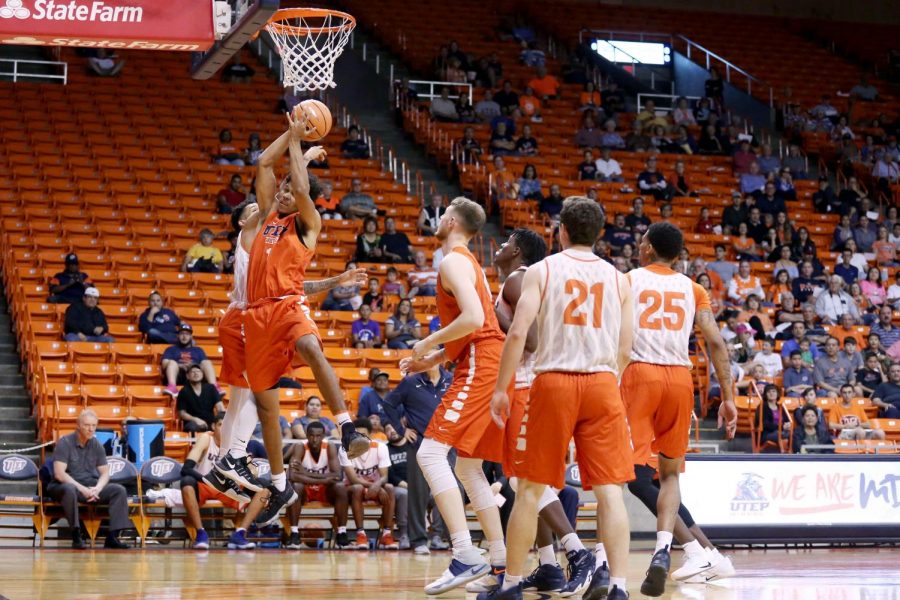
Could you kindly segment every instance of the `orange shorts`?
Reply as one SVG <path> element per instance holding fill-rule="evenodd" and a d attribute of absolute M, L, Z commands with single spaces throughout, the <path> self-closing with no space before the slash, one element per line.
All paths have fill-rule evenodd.
<path fill-rule="evenodd" d="M 222 365 L 218 379 L 219 383 L 247 388 L 248 386 L 243 374 L 245 370 L 245 342 L 241 310 L 233 308 L 227 311 L 218 324 L 219 343 L 222 348 Z"/>
<path fill-rule="evenodd" d="M 327 492 L 329 488 L 325 485 L 321 484 L 309 484 L 304 486 L 305 503 L 311 503 L 315 502 L 324 503 L 330 503 Z"/>
<path fill-rule="evenodd" d="M 528 416 L 528 406 L 529 388 L 514 389 L 510 397 L 509 417 L 506 423 L 505 434 L 505 442 L 503 466 L 503 470 L 507 478 L 516 476 L 516 463 L 521 464 L 524 459 L 525 435 Z"/>
<path fill-rule="evenodd" d="M 631 363 L 625 368 L 621 383 L 622 395 L 626 405 L 634 452 L 633 464 L 649 464 L 652 454 L 659 454 L 669 458 L 680 458 L 685 456 L 688 446 L 694 400 L 693 380 L 690 371 L 687 367 L 654 365 L 646 363 Z"/>
<path fill-rule="evenodd" d="M 490 405 L 498 374 L 503 341 L 489 340 L 471 344 L 457 364 L 452 383 L 444 395 L 425 432 L 425 436 L 455 448 L 461 457 L 478 458 L 493 462 L 503 462 L 505 440 L 504 431 L 499 429 L 491 418 Z"/>
<path fill-rule="evenodd" d="M 523 463 L 514 466 L 518 476 L 529 481 L 550 485 L 558 489 L 563 487 L 569 441 L 574 437 L 582 483 L 586 490 L 595 485 L 622 484 L 634 479 L 632 453 L 625 410 L 614 373 L 591 373 L 546 372 L 538 375 L 532 384 L 529 400 Z"/>
<path fill-rule="evenodd" d="M 198 484 L 198 505 L 202 507 L 210 500 L 220 501 L 223 506 L 237 510 L 241 510 L 241 504 L 210 486 L 201 480 Z"/>
<path fill-rule="evenodd" d="M 251 390 L 255 392 L 265 391 L 273 388 L 281 377 L 295 366 L 296 344 L 297 340 L 306 335 L 312 334 L 321 343 L 317 326 L 309 315 L 309 308 L 305 303 L 300 301 L 301 296 L 293 296 L 280 300 L 267 300 L 250 307 L 242 313 L 245 337 L 246 367 L 247 379 Z"/>

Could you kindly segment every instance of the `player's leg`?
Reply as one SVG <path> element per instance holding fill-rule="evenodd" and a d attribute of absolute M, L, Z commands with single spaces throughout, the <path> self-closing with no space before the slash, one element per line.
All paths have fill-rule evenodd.
<path fill-rule="evenodd" d="M 209 548 L 209 539 L 202 522 L 200 512 L 199 493 L 198 489 L 199 483 L 194 477 L 185 474 L 181 479 L 180 486 L 181 494 L 187 523 L 196 530 L 196 535 L 193 547 L 199 549 L 205 549 Z"/>
<path fill-rule="evenodd" d="M 247 388 L 231 385 L 230 390 L 230 402 L 223 421 L 222 442 L 219 453 L 219 459 L 215 464 L 215 468 L 219 473 L 244 487 L 254 491 L 261 491 L 263 487 L 262 483 L 254 476 L 249 467 L 249 460 L 246 449 L 259 418 L 256 402 L 251 391 Z"/>
<path fill-rule="evenodd" d="M 541 497 L 538 504 L 539 517 L 538 522 L 538 533 L 536 541 L 539 558 L 539 567 L 532 575 L 526 578 L 524 589 L 535 589 L 539 591 L 562 591 L 567 589 L 567 579 L 560 566 L 553 545 L 553 534 L 557 536 L 563 546 L 569 564 L 575 564 L 581 552 L 587 550 L 574 530 L 558 497 L 555 489 L 548 486 Z M 573 579 L 572 589 L 578 589 L 577 577 Z"/>
<path fill-rule="evenodd" d="M 337 527 L 336 538 L 336 544 L 338 548 L 345 548 L 350 545 L 346 531 L 349 505 L 348 492 L 346 485 L 342 482 L 338 482 L 326 486 L 326 496 L 328 500 L 334 507 L 335 519 Z"/>
<path fill-rule="evenodd" d="M 395 494 L 395 488 L 390 484 L 385 484 L 378 494 L 378 500 L 382 507 L 381 531 L 378 544 L 383 549 L 399 549 L 399 544 L 393 537 L 392 532 L 392 528 L 395 516 L 396 501 Z"/>
<path fill-rule="evenodd" d="M 520 477 L 518 482 L 515 501 L 507 528 L 508 534 L 507 541 L 508 545 L 507 572 L 502 583 L 501 591 L 522 588 L 525 570 L 525 564 L 536 537 L 538 510 L 538 503 L 548 485 L 542 483 L 532 482 Z"/>
<path fill-rule="evenodd" d="M 460 455 L 457 460 L 455 472 L 465 491 L 482 529 L 489 548 L 491 565 L 495 567 L 506 567 L 506 550 L 500 513 L 493 492 L 482 467 L 483 460 Z"/>
<path fill-rule="evenodd" d="M 368 539 L 365 532 L 364 525 L 364 507 L 363 505 L 365 493 L 365 488 L 359 484 L 354 484 L 349 487 L 348 493 L 350 505 L 356 530 L 356 541 L 354 547 L 358 549 L 368 549 Z"/>
<path fill-rule="evenodd" d="M 289 482 L 297 494 L 299 499 L 288 507 L 287 506 L 286 513 L 289 524 L 289 528 L 288 541 L 284 548 L 293 549 L 300 549 L 299 520 L 301 515 L 302 505 L 307 501 L 304 484 L 299 482 Z"/>
<path fill-rule="evenodd" d="M 238 549 L 245 550 L 254 549 L 256 544 L 246 539 L 246 530 L 253 524 L 265 507 L 270 495 L 270 490 L 264 490 L 255 494 L 247 507 L 239 525 L 229 539 L 227 546 L 230 549 Z"/>

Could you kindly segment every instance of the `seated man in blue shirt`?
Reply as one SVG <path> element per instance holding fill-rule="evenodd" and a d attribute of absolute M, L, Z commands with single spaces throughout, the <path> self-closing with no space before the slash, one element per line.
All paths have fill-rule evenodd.
<path fill-rule="evenodd" d="M 794 351 L 800 351 L 800 342 L 806 337 L 806 326 L 803 322 L 799 321 L 793 323 L 791 330 L 792 338 L 784 342 L 781 352 L 782 359 L 784 360 L 786 368 L 790 366 L 790 357 Z M 815 343 L 810 343 L 810 349 L 811 357 L 813 361 L 817 360 L 819 356 L 819 350 Z"/>
<path fill-rule="evenodd" d="M 791 365 L 783 371 L 783 386 L 786 396 L 791 397 L 801 397 L 804 391 L 814 385 L 813 371 L 803 365 L 802 354 L 799 350 L 795 350 L 790 353 L 789 364 Z"/>
<path fill-rule="evenodd" d="M 198 364 L 202 370 L 205 380 L 216 387 L 220 396 L 225 393 L 217 386 L 215 368 L 202 348 L 195 345 L 192 335 L 192 326 L 183 322 L 178 326 L 176 343 L 165 350 L 162 356 L 161 363 L 166 388 L 164 392 L 174 396 L 178 395 L 177 385 L 183 385 L 186 381 L 186 372 L 191 365 Z"/>
<path fill-rule="evenodd" d="M 383 403 L 390 390 L 389 387 L 389 373 L 376 369 L 372 369 L 373 373 L 370 373 L 370 378 L 372 385 L 371 389 L 361 394 L 357 414 L 357 418 L 367 418 L 374 414 L 378 415 L 382 423 L 385 423 L 386 419 Z"/>

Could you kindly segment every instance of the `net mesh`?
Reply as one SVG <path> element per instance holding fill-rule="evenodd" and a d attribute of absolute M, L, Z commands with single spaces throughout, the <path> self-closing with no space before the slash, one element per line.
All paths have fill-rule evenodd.
<path fill-rule="evenodd" d="M 335 87 L 334 78 L 334 66 L 337 58 L 341 55 L 355 25 L 355 20 L 349 15 L 335 11 L 331 12 L 324 12 L 305 15 L 280 15 L 276 13 L 276 19 L 266 25 L 266 29 L 270 34 L 282 59 L 282 79 L 284 87 L 293 87 L 297 90 L 322 90 Z"/>

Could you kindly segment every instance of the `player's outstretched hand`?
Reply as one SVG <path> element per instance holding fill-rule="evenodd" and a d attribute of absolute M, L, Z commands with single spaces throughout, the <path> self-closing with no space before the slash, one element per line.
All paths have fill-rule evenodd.
<path fill-rule="evenodd" d="M 724 423 L 725 429 L 726 439 L 730 440 L 734 438 L 736 431 L 738 414 L 736 407 L 733 401 L 722 401 L 719 408 L 717 425 L 720 429 Z"/>
<path fill-rule="evenodd" d="M 304 154 L 304 158 L 306 162 L 310 162 L 314 161 L 319 162 L 324 162 L 327 158 L 327 152 L 325 148 L 321 146 L 313 146 L 307 150 Z"/>
<path fill-rule="evenodd" d="M 404 376 L 423 372 L 428 370 L 431 366 L 425 359 L 416 359 L 412 357 L 406 357 L 400 360 L 399 367 L 401 372 Z"/>
<path fill-rule="evenodd" d="M 292 139 L 296 141 L 304 140 L 307 132 L 307 116 L 305 112 L 300 110 L 298 114 L 295 114 L 291 111 L 287 111 L 286 116 L 289 125 L 289 129 Z"/>
<path fill-rule="evenodd" d="M 366 268 L 357 268 L 355 269 L 347 270 L 339 276 L 338 283 L 339 286 L 359 286 L 363 287 L 367 285 L 368 281 L 368 274 Z"/>
<path fill-rule="evenodd" d="M 491 404 L 491 415 L 493 420 L 498 427 L 503 429 L 509 416 L 509 399 L 506 391 L 495 391 L 492 397 Z"/>

